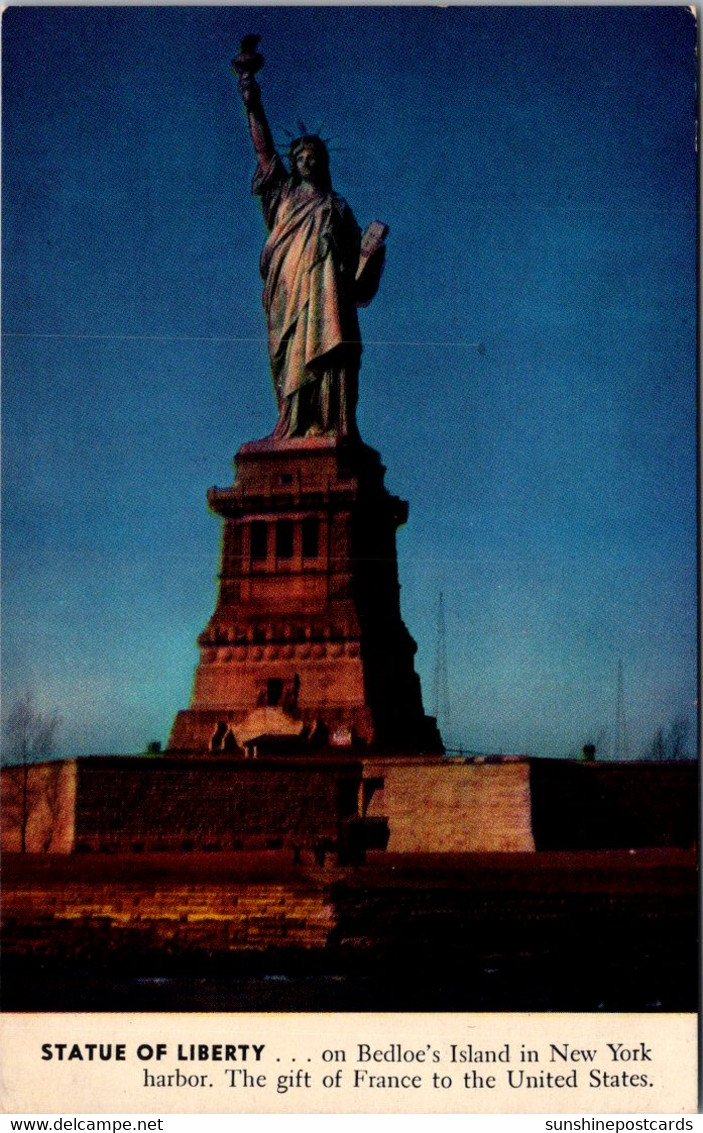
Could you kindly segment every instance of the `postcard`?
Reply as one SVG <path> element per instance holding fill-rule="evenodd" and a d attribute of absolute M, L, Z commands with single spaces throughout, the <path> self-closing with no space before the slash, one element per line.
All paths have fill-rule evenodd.
<path fill-rule="evenodd" d="M 7 1113 L 434 1113 L 694 1113 L 697 1009 L 696 15 L 689 7 L 74 7 L 9 7 L 3 14 L 4 505 L 2 1110 Z"/>

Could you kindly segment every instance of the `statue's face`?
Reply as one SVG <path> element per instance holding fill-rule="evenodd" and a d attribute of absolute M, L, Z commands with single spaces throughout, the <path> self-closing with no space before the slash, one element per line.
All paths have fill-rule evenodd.
<path fill-rule="evenodd" d="M 301 180 L 306 181 L 314 185 L 316 184 L 322 171 L 322 164 L 319 152 L 316 146 L 312 143 L 304 143 L 296 150 L 294 158 L 295 167 Z"/>

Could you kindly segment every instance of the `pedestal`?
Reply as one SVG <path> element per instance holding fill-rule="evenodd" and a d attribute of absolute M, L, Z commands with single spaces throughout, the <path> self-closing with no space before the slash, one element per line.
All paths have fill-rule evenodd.
<path fill-rule="evenodd" d="M 434 719 L 424 715 L 419 679 L 414 670 L 415 644 L 401 619 L 395 532 L 407 519 L 407 504 L 386 491 L 379 454 L 359 442 L 309 437 L 299 441 L 260 441 L 243 445 L 235 458 L 235 481 L 233 487 L 208 491 L 210 508 L 224 519 L 220 581 L 216 608 L 199 641 L 201 653 L 189 709 L 177 713 L 168 748 L 205 752 L 324 751 L 335 748 L 437 753 L 443 750 Z"/>

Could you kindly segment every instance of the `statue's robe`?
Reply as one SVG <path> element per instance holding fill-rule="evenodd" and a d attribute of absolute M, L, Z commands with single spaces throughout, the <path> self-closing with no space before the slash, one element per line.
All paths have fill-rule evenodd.
<path fill-rule="evenodd" d="M 270 233 L 261 256 L 261 272 L 264 282 L 263 302 L 268 324 L 268 340 L 273 381 L 279 406 L 279 420 L 273 435 L 280 437 L 329 434 L 356 436 L 355 416 L 361 348 L 355 291 L 355 276 L 359 262 L 360 231 L 350 207 L 339 195 L 294 184 L 277 154 L 266 167 L 258 166 L 252 190 L 261 196 L 265 220 Z"/>

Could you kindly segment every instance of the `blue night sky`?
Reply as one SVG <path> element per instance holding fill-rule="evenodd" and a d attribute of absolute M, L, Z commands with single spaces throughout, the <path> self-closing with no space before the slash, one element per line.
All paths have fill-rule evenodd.
<path fill-rule="evenodd" d="M 30 687 L 41 707 L 62 713 L 61 754 L 141 751 L 150 739 L 166 740 L 174 713 L 188 704 L 198 636 L 214 607 L 219 522 L 206 511 L 205 489 L 232 482 L 232 455 L 243 442 L 269 433 L 277 419 L 269 377 L 257 265 L 265 227 L 249 186 L 255 163 L 229 62 L 247 31 L 262 35 L 264 103 L 280 143 L 299 120 L 333 138 L 332 179 L 364 227 L 373 218 L 390 224 L 388 263 L 378 297 L 361 316 L 364 344 L 359 418 L 363 439 L 383 454 L 389 489 L 410 501 L 410 520 L 398 538 L 404 619 L 416 640 L 426 708 L 432 712 L 438 594 L 444 591 L 451 713 L 444 741 L 479 751 L 567 756 L 603 732 L 613 741 L 618 659 L 622 658 L 630 757 L 682 712 L 694 722 L 696 694 L 696 197 L 694 20 L 686 8 L 11 8 L 3 18 L 4 244 L 4 702 Z"/>

